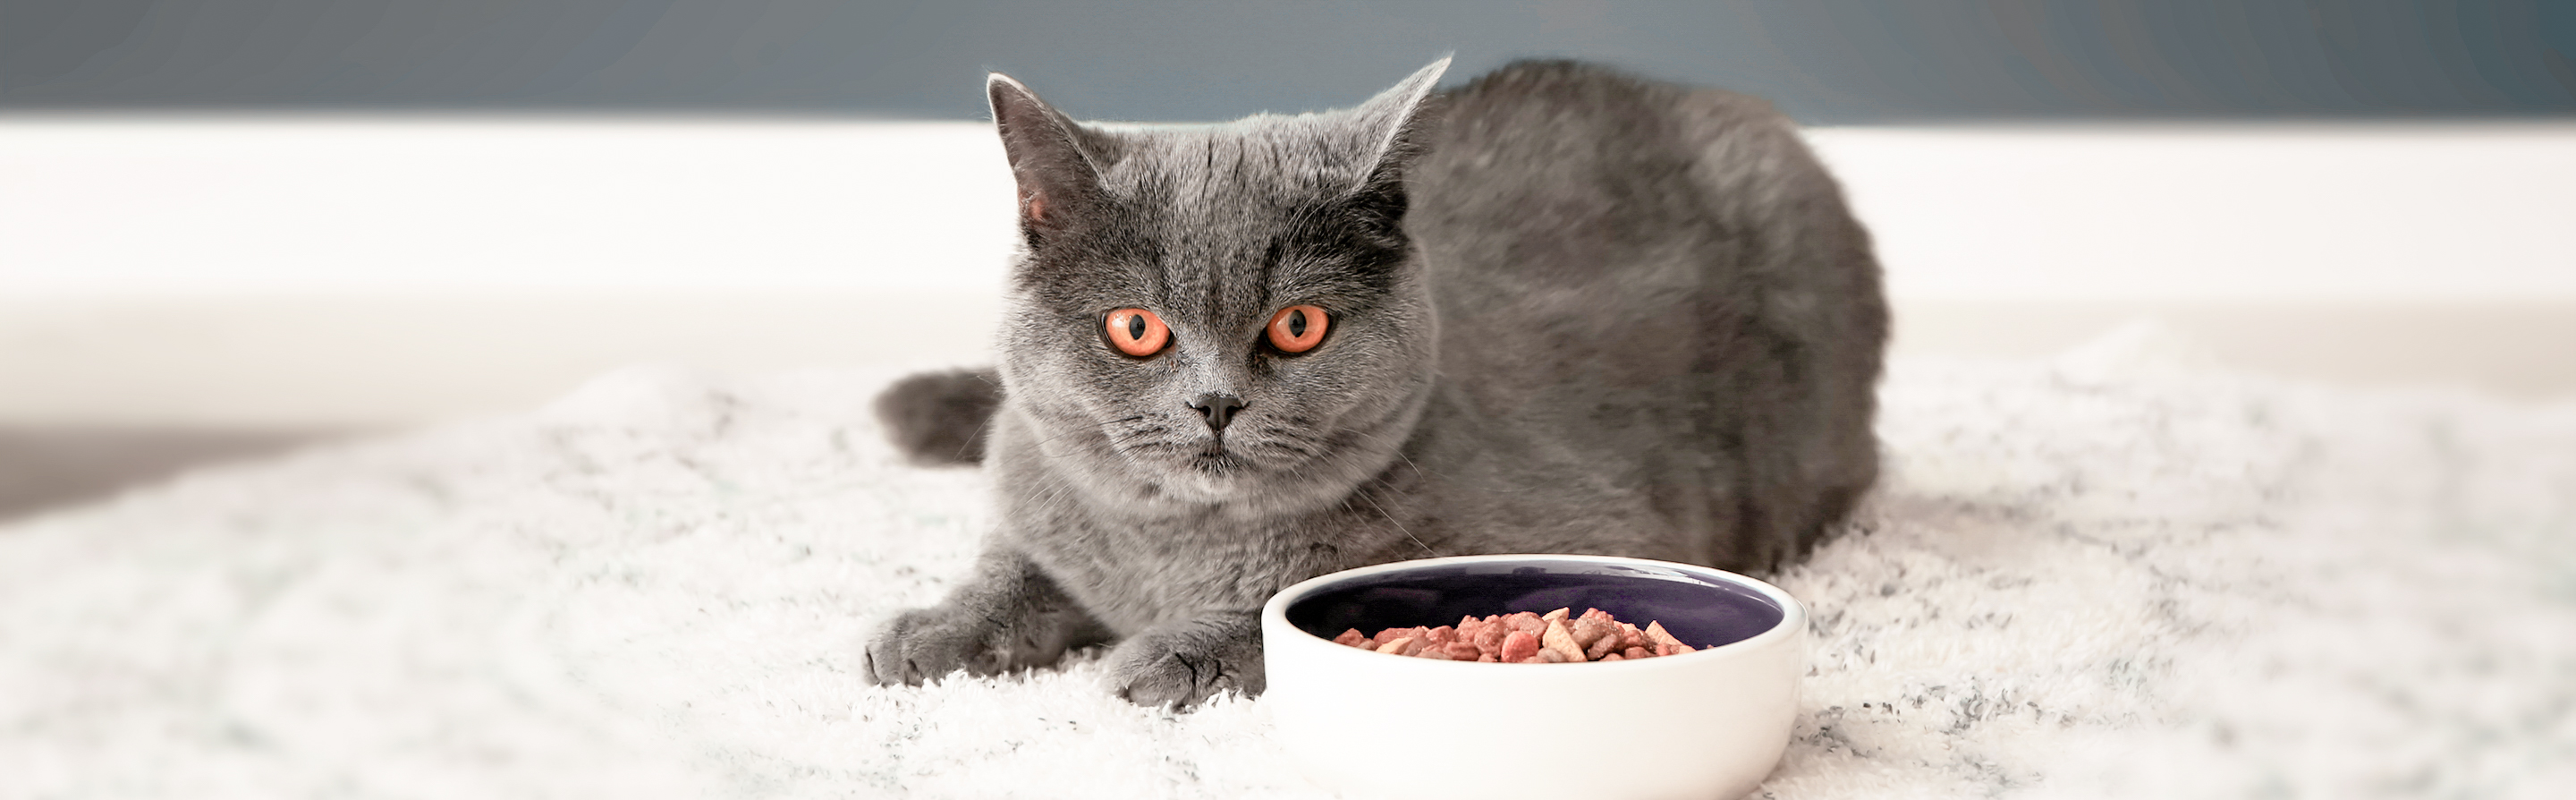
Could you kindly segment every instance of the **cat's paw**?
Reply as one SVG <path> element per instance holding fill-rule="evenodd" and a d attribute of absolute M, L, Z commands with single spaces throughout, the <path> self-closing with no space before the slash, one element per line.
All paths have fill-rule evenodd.
<path fill-rule="evenodd" d="M 1191 708 L 1220 693 L 1234 691 L 1248 697 L 1258 695 L 1267 685 L 1256 616 L 1245 614 L 1213 616 L 1153 627 L 1119 644 L 1109 657 L 1107 682 L 1110 689 L 1122 698 L 1143 706 Z"/>
<path fill-rule="evenodd" d="M 944 608 L 909 609 L 889 621 L 871 638 L 865 648 L 865 677 L 874 685 L 917 685 L 962 669 L 973 675 L 992 675 L 1005 669 L 1006 655 L 993 645 L 992 625 L 972 615 L 950 613 Z"/>
<path fill-rule="evenodd" d="M 960 670 L 981 676 L 1055 664 L 1067 651 L 1107 641 L 1111 633 L 1083 612 L 1069 608 L 1032 610 L 1018 606 L 1003 606 L 1004 610 L 969 611 L 951 602 L 939 606 L 905 611 L 886 623 L 864 648 L 864 676 L 875 685 L 918 685 Z"/>

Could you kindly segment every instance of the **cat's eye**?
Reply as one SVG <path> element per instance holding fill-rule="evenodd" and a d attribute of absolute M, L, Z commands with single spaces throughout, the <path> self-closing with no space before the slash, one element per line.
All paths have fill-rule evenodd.
<path fill-rule="evenodd" d="M 1310 305 L 1290 306 L 1276 313 L 1267 327 L 1267 334 L 1272 346 L 1286 353 L 1300 353 L 1310 350 L 1320 343 L 1329 325 L 1329 318 L 1322 308 Z"/>
<path fill-rule="evenodd" d="M 1126 355 L 1142 358 L 1152 356 L 1162 351 L 1170 341 L 1169 329 L 1159 317 L 1149 311 L 1139 308 L 1125 308 L 1109 313 L 1105 323 L 1105 335 L 1112 346 Z"/>

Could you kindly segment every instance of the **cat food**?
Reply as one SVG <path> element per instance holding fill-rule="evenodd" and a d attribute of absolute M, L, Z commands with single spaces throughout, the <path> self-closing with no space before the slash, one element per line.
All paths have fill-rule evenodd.
<path fill-rule="evenodd" d="M 1692 652 L 1696 649 L 1678 640 L 1653 620 L 1643 630 L 1594 608 L 1574 617 L 1566 607 L 1543 614 L 1524 612 L 1483 617 L 1464 616 L 1455 626 L 1388 628 L 1370 637 L 1353 628 L 1332 639 L 1336 643 L 1390 654 L 1434 659 L 1494 663 L 1564 663 L 1627 660 Z"/>

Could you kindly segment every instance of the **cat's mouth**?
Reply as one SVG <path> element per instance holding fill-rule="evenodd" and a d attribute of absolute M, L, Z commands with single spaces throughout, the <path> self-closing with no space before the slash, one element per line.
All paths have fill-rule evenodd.
<path fill-rule="evenodd" d="M 1220 476 L 1236 474 L 1249 469 L 1252 465 L 1249 461 L 1227 450 L 1222 439 L 1209 441 L 1189 462 L 1190 468 L 1200 473 L 1213 476 Z"/>

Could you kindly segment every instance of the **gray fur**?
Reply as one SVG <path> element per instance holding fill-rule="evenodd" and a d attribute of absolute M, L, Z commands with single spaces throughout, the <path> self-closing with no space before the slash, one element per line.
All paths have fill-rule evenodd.
<path fill-rule="evenodd" d="M 990 369 L 935 372 L 909 376 L 892 384 L 877 397 L 873 409 L 895 445 L 916 465 L 933 467 L 977 464 L 983 460 L 986 424 L 1001 401 L 999 376 Z"/>
<path fill-rule="evenodd" d="M 1138 703 L 1191 705 L 1219 691 L 1263 688 L 1256 612 L 1272 593 L 1309 576 L 1366 564 L 1437 555 L 1525 552 L 1620 554 L 1767 573 L 1805 555 L 1876 478 L 1876 449 L 1870 426 L 1888 319 L 1867 236 L 1788 121 L 1751 97 L 1649 82 L 1564 61 L 1514 64 L 1453 92 L 1426 96 L 1445 60 L 1352 111 L 1182 127 L 1075 125 L 1005 78 L 992 84 L 997 119 L 1021 185 L 1027 250 L 1013 277 L 987 456 L 1003 511 L 977 575 L 939 606 L 904 613 L 867 646 L 871 680 L 912 684 L 959 668 L 978 674 L 1051 663 L 1068 647 L 1112 639 L 1110 689 Z M 1114 352 L 1099 334 L 1105 313 L 1131 305 L 1154 310 L 1171 326 L 1173 348 L 1147 360 Z M 1333 316 L 1324 344 L 1295 356 L 1262 345 L 1262 327 L 1277 309 L 1304 302 Z M 1228 393 L 1246 402 L 1220 436 L 1189 402 Z"/>

